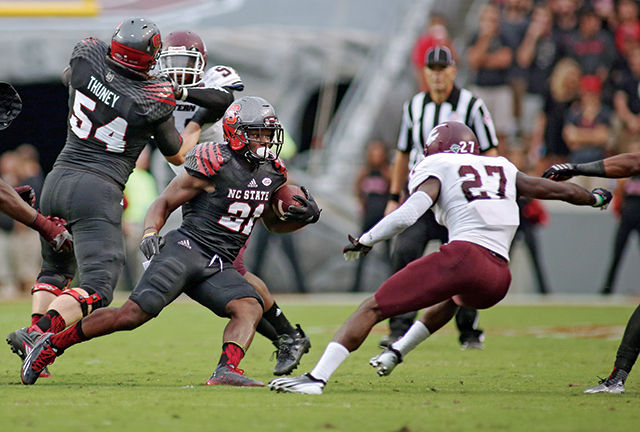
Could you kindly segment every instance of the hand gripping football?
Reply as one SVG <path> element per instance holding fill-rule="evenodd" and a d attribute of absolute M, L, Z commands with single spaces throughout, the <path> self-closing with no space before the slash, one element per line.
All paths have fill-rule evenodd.
<path fill-rule="evenodd" d="M 288 211 L 289 206 L 301 206 L 301 203 L 292 197 L 296 195 L 304 198 L 305 195 L 301 188 L 296 185 L 284 185 L 276 191 L 272 197 L 271 204 L 273 211 L 281 220 L 285 220 L 284 214 Z"/>

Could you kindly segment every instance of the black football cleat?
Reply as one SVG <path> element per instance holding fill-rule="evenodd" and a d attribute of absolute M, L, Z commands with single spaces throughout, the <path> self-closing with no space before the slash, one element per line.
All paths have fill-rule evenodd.
<path fill-rule="evenodd" d="M 258 387 L 264 387 L 264 383 L 260 381 L 254 380 L 248 377 L 244 376 L 244 370 L 228 365 L 218 365 L 211 377 L 207 381 L 206 386 L 215 385 L 241 386 Z"/>
<path fill-rule="evenodd" d="M 311 346 L 310 340 L 301 328 L 299 324 L 295 325 L 297 329 L 295 337 L 285 334 L 279 336 L 279 345 L 277 353 L 277 359 L 273 374 L 277 376 L 289 374 L 298 367 L 301 357 L 308 352 Z"/>
<path fill-rule="evenodd" d="M 36 341 L 42 334 L 36 326 L 24 327 L 13 332 L 7 336 L 6 340 L 10 347 L 12 352 L 19 356 L 22 362 L 26 358 Z M 40 375 L 41 378 L 50 378 L 51 374 L 45 366 Z"/>
<path fill-rule="evenodd" d="M 53 363 L 56 357 L 62 354 L 63 351 L 52 345 L 50 340 L 54 333 L 44 333 L 36 342 L 31 350 L 27 355 L 22 365 L 21 374 L 21 379 L 24 385 L 31 385 L 35 383 L 46 366 Z"/>

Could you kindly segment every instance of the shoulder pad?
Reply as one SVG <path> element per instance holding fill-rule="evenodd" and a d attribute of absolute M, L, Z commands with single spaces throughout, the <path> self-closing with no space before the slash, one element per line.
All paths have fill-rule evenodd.
<path fill-rule="evenodd" d="M 281 158 L 278 157 L 277 159 L 272 162 L 275 169 L 278 173 L 282 174 L 285 178 L 287 177 L 287 173 L 286 166 L 284 162 Z"/>
<path fill-rule="evenodd" d="M 148 81 L 144 87 L 145 96 L 156 101 L 175 107 L 176 103 L 171 83 L 163 76 L 155 76 Z"/>
<path fill-rule="evenodd" d="M 244 83 L 236 71 L 231 66 L 217 65 L 208 69 L 205 73 L 204 82 L 205 80 L 205 86 L 210 87 L 227 87 L 233 90 L 242 91 L 244 88 Z"/>
<path fill-rule="evenodd" d="M 225 160 L 221 151 L 219 143 L 207 142 L 196 145 L 192 150 L 187 153 L 184 164 L 186 170 L 187 169 L 196 172 L 206 177 L 213 177 L 223 164 L 224 164 Z"/>
<path fill-rule="evenodd" d="M 71 57 L 71 59 L 83 57 L 84 58 L 91 57 L 94 55 L 106 55 L 108 51 L 108 47 L 106 43 L 100 40 L 96 39 L 92 37 L 88 37 L 77 43 L 74 48 Z"/>

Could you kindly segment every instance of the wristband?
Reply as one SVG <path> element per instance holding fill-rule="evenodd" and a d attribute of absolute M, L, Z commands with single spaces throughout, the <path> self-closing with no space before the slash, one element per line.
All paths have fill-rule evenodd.
<path fill-rule="evenodd" d="M 400 198 L 400 194 L 398 193 L 392 193 L 394 194 L 389 194 L 389 200 L 392 201 L 399 202 Z"/>
<path fill-rule="evenodd" d="M 577 163 L 574 167 L 575 172 L 581 175 L 595 177 L 605 177 L 605 169 L 603 159 L 598 161 L 586 163 L 578 164 Z"/>
<path fill-rule="evenodd" d="M 592 204 L 592 207 L 600 207 L 604 201 L 604 198 L 599 194 L 597 194 L 593 193 L 592 195 L 594 196 L 595 200 L 596 200 L 594 204 Z"/>

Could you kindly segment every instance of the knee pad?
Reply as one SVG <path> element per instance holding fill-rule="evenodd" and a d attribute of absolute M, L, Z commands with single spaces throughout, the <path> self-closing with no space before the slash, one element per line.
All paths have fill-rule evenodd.
<path fill-rule="evenodd" d="M 44 291 L 49 292 L 57 296 L 61 295 L 69 286 L 71 279 L 59 274 L 45 272 L 41 272 L 38 276 L 37 281 L 33 286 L 31 290 L 31 294 L 32 294 L 38 291 Z"/>
<path fill-rule="evenodd" d="M 96 293 L 92 293 L 87 296 L 84 296 L 73 289 L 66 289 L 60 294 L 64 295 L 68 295 L 72 297 L 80 304 L 83 316 L 87 316 L 89 312 L 87 307 L 92 304 L 92 309 L 94 310 L 102 306 L 102 298 Z"/>

